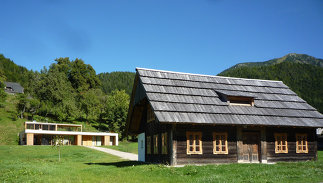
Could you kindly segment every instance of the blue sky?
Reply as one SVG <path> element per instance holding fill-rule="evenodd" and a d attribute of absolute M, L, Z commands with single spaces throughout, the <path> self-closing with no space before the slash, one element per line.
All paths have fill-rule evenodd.
<path fill-rule="evenodd" d="M 141 67 L 174 71 L 216 75 L 220 72 L 238 63 L 254 61 L 263 61 L 283 56 L 289 53 L 304 53 L 319 58 L 323 58 L 323 0 L 317 0 L 280 0 L 256 1 L 246 0 L 241 1 L 221 0 L 118 0 L 93 1 L 83 0 L 41 0 L 37 1 L 1 0 L 0 23 L 0 52 L 18 64 L 34 70 L 38 70 L 53 63 L 55 58 L 66 57 L 83 59 L 87 64 L 91 64 L 98 73 L 116 71 L 135 71 L 135 67 Z"/>

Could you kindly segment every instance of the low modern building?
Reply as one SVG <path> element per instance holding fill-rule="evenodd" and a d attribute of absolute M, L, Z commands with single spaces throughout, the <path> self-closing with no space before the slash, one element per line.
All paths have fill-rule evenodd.
<path fill-rule="evenodd" d="M 64 145 L 77 145 L 90 146 L 113 145 L 118 145 L 118 133 L 91 132 L 82 132 L 82 125 L 70 124 L 47 123 L 41 122 L 25 122 L 25 129 L 20 135 L 20 145 L 52 145 L 53 139 L 57 136 L 62 136 L 64 139 Z"/>
<path fill-rule="evenodd" d="M 11 82 L 4 82 L 5 86 L 5 92 L 9 93 L 9 94 L 24 93 L 24 89 L 19 83 Z"/>
<path fill-rule="evenodd" d="M 128 134 L 133 135 L 139 134 L 138 138 L 139 160 L 147 162 L 160 163 L 165 163 L 173 165 L 190 164 L 223 163 L 245 162 L 250 163 L 266 163 L 283 161 L 317 160 L 317 141 L 316 128 L 323 127 L 323 115 L 301 98 L 281 81 L 260 80 L 193 74 L 147 69 L 137 68 L 129 109 L 127 121 L 127 128 Z"/>

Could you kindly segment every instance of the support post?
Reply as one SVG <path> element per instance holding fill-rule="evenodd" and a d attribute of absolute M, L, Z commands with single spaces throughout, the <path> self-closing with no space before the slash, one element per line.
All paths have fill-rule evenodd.
<path fill-rule="evenodd" d="M 76 145 L 81 146 L 82 144 L 82 135 L 76 135 Z"/>
<path fill-rule="evenodd" d="M 266 129 L 267 128 L 263 127 L 261 129 L 261 162 L 263 163 L 267 163 L 267 148 L 266 133 Z"/>
<path fill-rule="evenodd" d="M 242 131 L 242 127 L 238 126 L 237 129 L 237 149 L 238 163 L 241 162 L 243 162 L 243 146 Z"/>
<path fill-rule="evenodd" d="M 170 153 L 171 151 L 170 156 L 170 165 L 172 166 L 176 166 L 177 164 L 177 155 L 176 157 L 177 151 L 177 142 L 175 138 L 175 132 L 176 126 L 174 125 L 172 125 L 172 127 L 170 131 L 170 143 L 171 141 L 170 146 L 171 148 Z"/>
<path fill-rule="evenodd" d="M 30 133 L 27 133 L 26 136 L 26 145 L 34 145 L 34 134 Z"/>
<path fill-rule="evenodd" d="M 115 145 L 118 146 L 118 141 L 119 143 L 118 138 L 118 133 L 115 137 Z"/>
<path fill-rule="evenodd" d="M 105 146 L 109 146 L 110 144 L 110 136 L 104 136 L 104 144 Z"/>

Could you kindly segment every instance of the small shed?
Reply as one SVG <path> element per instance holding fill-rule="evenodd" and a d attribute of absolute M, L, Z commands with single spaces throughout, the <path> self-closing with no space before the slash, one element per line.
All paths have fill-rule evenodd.
<path fill-rule="evenodd" d="M 13 82 L 4 82 L 5 86 L 5 92 L 13 94 L 18 93 L 24 93 L 24 89 L 19 83 Z"/>
<path fill-rule="evenodd" d="M 317 156 L 317 143 L 316 128 L 323 127 L 323 115 L 301 98 L 281 81 L 235 78 L 174 72 L 150 69 L 136 68 L 136 75 L 133 87 L 127 121 L 127 132 L 132 135 L 139 134 L 145 137 L 145 153 L 145 162 L 166 163 L 171 165 L 245 162 L 263 163 L 285 161 L 315 160 Z"/>

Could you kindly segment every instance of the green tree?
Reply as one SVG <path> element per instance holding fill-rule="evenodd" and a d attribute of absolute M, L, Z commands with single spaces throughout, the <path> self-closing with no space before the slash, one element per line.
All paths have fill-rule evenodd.
<path fill-rule="evenodd" d="M 41 106 L 43 114 L 49 115 L 55 117 L 58 121 L 66 120 L 70 121 L 75 119 L 79 117 L 79 111 L 76 105 L 75 99 L 76 95 L 72 86 L 67 77 L 63 72 L 59 72 L 59 70 L 52 66 L 48 73 L 42 73 L 40 79 L 35 88 L 35 93 L 37 97 L 41 102 L 42 105 L 48 105 L 46 106 Z"/>
<path fill-rule="evenodd" d="M 61 146 L 65 145 L 64 144 L 64 137 L 60 135 L 58 135 L 54 136 L 54 137 L 52 146 L 57 148 L 58 152 L 58 159 L 60 162 L 61 156 Z"/>
<path fill-rule="evenodd" d="M 4 90 L 5 86 L 4 82 L 6 79 L 6 78 L 1 68 L 0 69 L 0 107 L 3 107 L 5 101 L 7 97 L 7 95 Z"/>
<path fill-rule="evenodd" d="M 28 108 L 29 103 L 26 95 L 24 94 L 20 94 L 18 97 L 18 102 L 16 106 L 17 110 L 19 114 L 19 117 L 22 119 L 24 117 L 24 113 L 25 113 L 27 108 Z"/>
<path fill-rule="evenodd" d="M 107 105 L 105 109 L 105 113 L 103 114 L 103 118 L 108 126 L 109 130 L 114 132 L 118 132 L 120 136 L 121 139 L 125 138 L 125 133 L 126 121 L 129 103 L 129 96 L 124 90 L 118 91 L 120 90 L 114 90 L 108 97 L 107 102 L 108 100 Z"/>
<path fill-rule="evenodd" d="M 81 94 L 81 97 L 80 101 L 82 112 L 86 115 L 85 119 L 93 122 L 98 120 L 100 116 L 101 110 L 103 108 L 102 99 L 104 96 L 103 92 L 99 89 L 91 89 Z"/>

